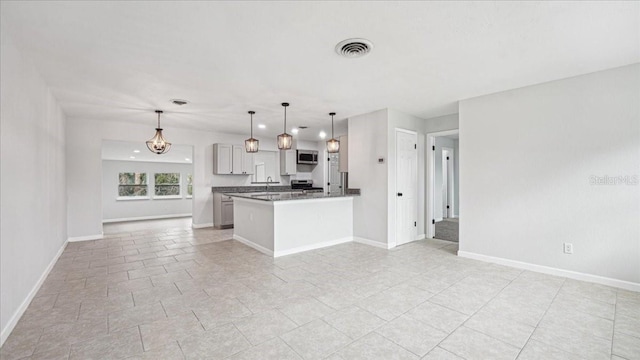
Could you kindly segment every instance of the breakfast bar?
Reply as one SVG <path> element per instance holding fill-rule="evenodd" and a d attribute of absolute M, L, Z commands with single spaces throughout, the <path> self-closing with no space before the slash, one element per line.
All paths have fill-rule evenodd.
<path fill-rule="evenodd" d="M 353 237 L 353 197 L 349 195 L 332 195 L 321 193 L 282 192 L 265 192 L 261 193 L 228 193 L 224 195 L 234 197 L 234 231 L 233 238 L 270 256 L 277 257 L 329 246 L 351 241 Z"/>

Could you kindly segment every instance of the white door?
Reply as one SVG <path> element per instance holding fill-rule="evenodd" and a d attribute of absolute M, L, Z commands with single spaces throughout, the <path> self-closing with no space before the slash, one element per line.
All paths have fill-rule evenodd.
<path fill-rule="evenodd" d="M 415 240 L 417 236 L 417 139 L 417 134 L 413 132 L 408 132 L 396 129 L 396 245 L 404 244 Z"/>
<path fill-rule="evenodd" d="M 454 160 L 454 149 L 450 148 L 443 148 L 442 155 L 442 173 L 443 177 L 442 188 L 442 203 L 443 211 L 442 209 L 443 218 L 453 218 L 454 206 Z"/>
<path fill-rule="evenodd" d="M 339 160 L 340 156 L 339 153 L 332 153 L 328 155 L 329 162 L 328 171 L 329 171 L 328 175 L 329 183 L 329 193 L 341 193 L 341 178 L 339 170 Z"/>
<path fill-rule="evenodd" d="M 454 218 L 454 203 L 455 201 L 454 196 L 455 192 L 454 171 L 455 164 L 454 153 L 453 149 L 448 152 L 447 167 L 448 180 L 447 185 L 447 218 Z"/>
<path fill-rule="evenodd" d="M 441 169 L 442 175 L 442 211 L 443 219 L 448 218 L 448 211 L 447 211 L 449 203 L 448 194 L 448 183 L 449 185 L 448 178 L 448 167 L 449 153 L 447 150 L 443 150 L 442 153 L 442 171 Z"/>

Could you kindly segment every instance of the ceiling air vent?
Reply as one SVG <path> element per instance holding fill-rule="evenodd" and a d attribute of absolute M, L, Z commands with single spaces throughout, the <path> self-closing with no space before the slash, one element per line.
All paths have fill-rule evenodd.
<path fill-rule="evenodd" d="M 350 58 L 354 58 L 361 57 L 369 53 L 373 49 L 373 44 L 369 40 L 358 38 L 353 38 L 342 41 L 336 45 L 335 49 L 338 54 L 345 57 Z"/>
<path fill-rule="evenodd" d="M 181 106 L 184 105 L 185 105 L 189 102 L 187 100 L 177 99 L 173 99 L 171 100 L 170 100 L 173 104 Z"/>

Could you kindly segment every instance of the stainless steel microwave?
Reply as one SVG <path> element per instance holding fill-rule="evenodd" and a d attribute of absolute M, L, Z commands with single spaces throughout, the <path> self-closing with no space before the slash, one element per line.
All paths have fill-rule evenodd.
<path fill-rule="evenodd" d="M 318 151 L 310 150 L 297 150 L 297 163 L 300 164 L 311 164 L 313 165 L 318 164 Z"/>

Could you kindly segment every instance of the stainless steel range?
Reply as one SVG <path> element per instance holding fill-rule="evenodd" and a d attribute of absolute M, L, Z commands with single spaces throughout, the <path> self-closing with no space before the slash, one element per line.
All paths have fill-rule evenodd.
<path fill-rule="evenodd" d="M 311 180 L 291 180 L 291 186 L 292 190 L 301 190 L 305 192 L 322 192 L 325 190 L 321 187 L 313 187 L 313 181 Z"/>

